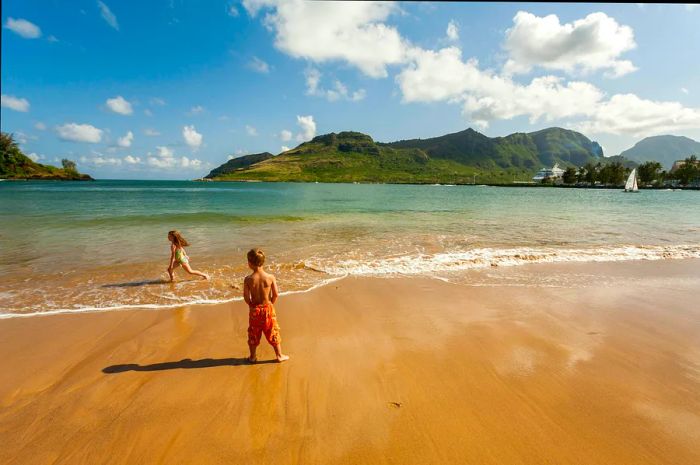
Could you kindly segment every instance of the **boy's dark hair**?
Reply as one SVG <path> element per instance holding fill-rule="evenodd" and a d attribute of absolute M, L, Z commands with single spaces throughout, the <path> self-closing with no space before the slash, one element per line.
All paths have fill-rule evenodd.
<path fill-rule="evenodd" d="M 265 255 L 263 251 L 259 248 L 255 248 L 250 250 L 247 254 L 247 259 L 249 263 L 257 267 L 259 267 L 263 265 L 265 261 Z"/>

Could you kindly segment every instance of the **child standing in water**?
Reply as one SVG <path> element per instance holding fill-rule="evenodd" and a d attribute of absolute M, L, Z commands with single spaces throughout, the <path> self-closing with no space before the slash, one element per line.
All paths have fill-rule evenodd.
<path fill-rule="evenodd" d="M 174 270 L 177 266 L 181 266 L 187 273 L 203 277 L 205 280 L 210 279 L 208 275 L 197 270 L 193 270 L 190 266 L 189 262 L 189 258 L 186 253 L 184 247 L 189 246 L 189 242 L 176 230 L 168 232 L 168 238 L 171 243 L 171 255 L 168 270 L 167 268 L 171 283 L 174 279 Z"/>
<path fill-rule="evenodd" d="M 248 343 L 250 351 L 249 361 L 254 364 L 257 360 L 256 351 L 263 333 L 274 349 L 277 361 L 282 362 L 288 360 L 289 356 L 282 353 L 281 344 L 281 338 L 273 304 L 277 301 L 278 291 L 276 280 L 274 276 L 265 272 L 263 266 L 265 259 L 264 251 L 256 248 L 249 251 L 247 255 L 248 266 L 254 272 L 245 278 L 243 293 L 244 299 L 249 307 Z"/>

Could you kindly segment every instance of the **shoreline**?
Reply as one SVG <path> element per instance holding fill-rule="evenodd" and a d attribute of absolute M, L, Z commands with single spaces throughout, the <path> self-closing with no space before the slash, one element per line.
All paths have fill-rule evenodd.
<path fill-rule="evenodd" d="M 216 305 L 188 305 L 157 311 L 121 311 L 0 320 L 0 352 L 5 364 L 0 376 L 0 434 L 4 438 L 0 462 L 9 464 L 299 463 L 368 464 L 474 463 L 499 465 L 550 462 L 564 464 L 597 463 L 673 464 L 697 462 L 700 425 L 700 311 L 696 304 L 700 273 L 696 259 L 649 262 L 551 264 L 546 267 L 511 268 L 512 272 L 571 277 L 573 285 L 556 287 L 465 286 L 423 277 L 366 278 L 352 277 L 310 291 L 282 297 L 276 306 L 285 350 L 293 359 L 283 364 L 268 363 L 274 352 L 263 341 L 258 365 L 245 364 L 247 309 L 241 302 Z"/>

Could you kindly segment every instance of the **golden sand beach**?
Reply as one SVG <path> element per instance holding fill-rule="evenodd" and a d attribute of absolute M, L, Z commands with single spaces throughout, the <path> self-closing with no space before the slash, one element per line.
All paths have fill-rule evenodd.
<path fill-rule="evenodd" d="M 425 278 L 348 278 L 306 293 L 283 296 L 277 305 L 285 351 L 293 357 L 288 363 L 245 364 L 247 309 L 242 302 L 152 311 L 118 311 L 0 319 L 0 464 L 456 464 L 700 464 L 700 263 L 696 260 L 564 265 L 532 265 L 527 272 L 625 277 L 625 286 L 581 283 L 571 287 L 463 286 Z M 272 360 L 272 349 L 262 342 L 261 360 Z"/>

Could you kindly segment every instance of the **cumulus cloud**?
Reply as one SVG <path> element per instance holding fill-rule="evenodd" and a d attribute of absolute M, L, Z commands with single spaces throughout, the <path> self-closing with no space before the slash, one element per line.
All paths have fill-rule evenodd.
<path fill-rule="evenodd" d="M 89 164 L 95 166 L 117 166 L 121 165 L 123 160 L 121 158 L 111 157 L 106 156 L 99 152 L 93 151 L 93 156 L 89 157 L 82 156 L 79 161 L 82 163 Z"/>
<path fill-rule="evenodd" d="M 198 133 L 193 125 L 188 126 L 184 126 L 182 131 L 182 135 L 187 145 L 194 150 L 198 150 L 202 143 L 203 139 L 202 134 Z"/>
<path fill-rule="evenodd" d="M 685 95 L 689 94 L 689 90 L 687 88 L 683 87 L 680 88 L 680 89 L 682 93 L 687 94 Z"/>
<path fill-rule="evenodd" d="M 296 139 L 301 142 L 307 141 L 313 138 L 316 134 L 316 124 L 311 114 L 306 116 L 297 116 L 297 123 L 301 131 L 297 134 Z"/>
<path fill-rule="evenodd" d="M 256 128 L 252 126 L 248 125 L 246 125 L 245 128 L 246 132 L 249 136 L 254 137 L 258 136 L 258 133 Z"/>
<path fill-rule="evenodd" d="M 123 148 L 127 148 L 131 146 L 134 138 L 132 131 L 128 131 L 123 137 L 118 138 L 117 143 L 118 146 Z"/>
<path fill-rule="evenodd" d="M 148 153 L 146 163 L 150 166 L 163 169 L 184 168 L 194 169 L 202 166 L 202 161 L 198 159 L 193 159 L 183 156 L 179 158 L 175 156 L 174 152 L 171 148 L 164 146 L 156 146 L 157 154 L 155 155 Z"/>
<path fill-rule="evenodd" d="M 232 17 L 237 17 L 239 16 L 239 12 L 235 4 L 233 3 L 229 3 L 231 4 L 227 5 L 226 10 L 227 14 Z"/>
<path fill-rule="evenodd" d="M 123 159 L 125 163 L 132 165 L 141 164 L 142 162 L 140 157 L 135 157 L 131 155 L 126 155 Z"/>
<path fill-rule="evenodd" d="M 656 134 L 663 134 L 684 129 L 700 129 L 700 109 L 684 107 L 680 102 L 657 101 L 643 99 L 633 94 L 616 94 L 598 106 L 591 119 L 575 125 L 579 130 L 594 133 L 628 134 L 636 136 Z"/>
<path fill-rule="evenodd" d="M 59 137 L 63 140 L 76 142 L 99 143 L 102 139 L 102 135 L 103 131 L 89 124 L 67 123 L 56 128 Z"/>
<path fill-rule="evenodd" d="M 24 98 L 19 98 L 11 95 L 1 94 L 0 97 L 0 106 L 11 109 L 15 111 L 24 112 L 28 112 L 30 108 L 30 104 L 28 100 Z"/>
<path fill-rule="evenodd" d="M 97 4 L 102 18 L 106 21 L 109 26 L 118 31 L 119 27 L 118 22 L 116 17 L 105 3 L 99 0 L 97 2 Z"/>
<path fill-rule="evenodd" d="M 360 89 L 356 91 L 350 92 L 345 84 L 339 80 L 335 80 L 331 89 L 325 89 L 320 86 L 321 74 L 319 70 L 314 68 L 310 68 L 305 71 L 306 86 L 307 86 L 306 94 L 325 98 L 331 102 L 340 100 L 355 101 L 359 101 L 365 99 L 366 93 L 364 89 Z"/>
<path fill-rule="evenodd" d="M 636 47 L 633 31 L 630 27 L 618 24 L 616 20 L 602 12 L 594 13 L 570 23 L 560 24 L 559 19 L 555 14 L 541 17 L 520 10 L 513 19 L 514 26 L 507 30 L 504 47 L 510 56 L 504 68 L 506 73 L 527 73 L 534 67 L 571 72 L 605 70 L 610 77 L 618 77 L 637 70 L 631 61 L 618 59 L 622 54 Z"/>
<path fill-rule="evenodd" d="M 281 153 L 284 152 L 288 151 L 291 149 L 287 146 L 283 146 L 285 145 L 281 146 Z"/>
<path fill-rule="evenodd" d="M 145 136 L 153 137 L 160 136 L 161 134 L 161 133 L 154 129 L 150 128 L 147 128 L 143 131 Z"/>
<path fill-rule="evenodd" d="M 106 105 L 109 110 L 115 113 L 123 115 L 132 115 L 133 111 L 131 103 L 125 99 L 121 96 L 117 96 L 106 100 Z"/>
<path fill-rule="evenodd" d="M 32 152 L 32 153 L 27 154 L 27 157 L 31 159 L 32 161 L 37 162 L 45 158 L 43 155 L 40 155 Z"/>
<path fill-rule="evenodd" d="M 39 121 L 40 122 L 36 122 L 34 126 L 37 130 L 39 130 L 43 131 L 47 129 L 47 127 L 43 122 Z"/>
<path fill-rule="evenodd" d="M 205 109 L 204 107 L 200 105 L 196 105 L 191 108 L 188 114 L 192 116 L 193 115 L 197 115 L 202 113 L 206 110 Z"/>
<path fill-rule="evenodd" d="M 264 18 L 266 26 L 275 32 L 275 46 L 282 51 L 294 57 L 307 59 L 315 62 L 342 61 L 357 67 L 367 75 L 375 78 L 387 76 L 386 66 L 403 62 L 406 43 L 395 28 L 381 22 L 399 9 L 395 3 L 353 2 L 307 2 L 299 0 L 244 0 L 243 5 L 251 16 L 256 16 L 261 9 L 271 10 Z"/>
<path fill-rule="evenodd" d="M 41 37 L 41 31 L 39 27 L 31 22 L 24 19 L 15 19 L 9 16 L 4 27 L 19 35 L 24 38 L 31 39 L 35 39 Z"/>
<path fill-rule="evenodd" d="M 451 20 L 448 24 L 446 31 L 446 33 L 448 40 L 453 41 L 458 41 L 459 39 L 459 29 L 457 25 L 454 21 L 455 20 Z"/>
<path fill-rule="evenodd" d="M 252 70 L 259 73 L 265 74 L 269 73 L 270 69 L 270 65 L 265 61 L 254 56 L 251 61 L 247 65 L 247 67 Z"/>
<path fill-rule="evenodd" d="M 282 141 L 287 142 L 285 141 L 290 141 L 292 138 L 292 132 L 286 129 L 281 131 L 279 136 Z"/>

